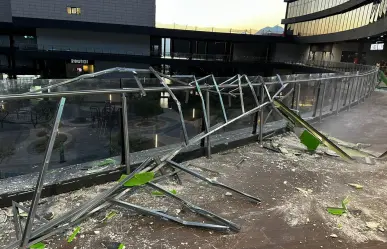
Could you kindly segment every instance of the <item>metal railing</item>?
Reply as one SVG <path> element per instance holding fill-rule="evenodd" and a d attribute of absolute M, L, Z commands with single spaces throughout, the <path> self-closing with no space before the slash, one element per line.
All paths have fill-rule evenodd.
<path fill-rule="evenodd" d="M 281 113 L 274 104 L 280 104 L 283 109 L 287 106 L 304 117 L 317 118 L 321 121 L 324 116 L 347 109 L 369 97 L 377 83 L 378 71 L 376 67 L 364 72 L 326 73 L 321 74 L 295 75 L 269 77 L 238 75 L 225 79 L 215 78 L 212 74 L 198 79 L 192 75 L 183 75 L 169 76 L 150 69 L 115 68 L 51 84 L 25 93 L 0 95 L 0 103 L 16 101 L 37 101 L 26 103 L 35 107 L 42 103 L 51 103 L 58 108 L 48 108 L 40 114 L 50 117 L 54 124 L 49 129 L 51 135 L 44 139 L 44 162 L 40 171 L 26 225 L 24 230 L 18 226 L 19 223 L 15 215 L 15 227 L 17 231 L 17 240 L 4 248 L 9 249 L 20 246 L 29 246 L 78 223 L 93 213 L 110 204 L 119 204 L 125 207 L 134 207 L 120 200 L 121 195 L 128 194 L 122 186 L 137 173 L 150 171 L 157 172 L 167 164 L 211 184 L 234 192 L 252 201 L 260 202 L 260 199 L 215 181 L 206 178 L 173 161 L 173 158 L 183 150 L 198 144 L 205 149 L 207 156 L 211 156 L 211 149 L 219 131 L 252 116 L 251 122 L 245 123 L 249 133 L 262 143 L 263 139 L 263 131 L 271 116 Z M 74 109 L 66 113 L 65 107 L 73 105 L 77 108 L 83 106 L 80 97 L 109 96 L 109 102 L 105 104 L 102 110 L 101 128 L 115 126 L 114 116 L 121 116 L 122 132 L 118 131 L 123 148 L 122 161 L 126 168 L 128 175 L 111 188 L 63 215 L 39 226 L 32 230 L 34 219 L 48 169 L 48 163 L 53 166 L 52 158 L 56 140 L 69 123 L 68 113 L 74 114 Z M 131 124 L 130 100 L 136 100 L 138 106 L 149 107 L 150 103 L 140 102 L 147 98 L 151 98 L 154 93 L 171 99 L 173 112 L 177 115 L 175 120 L 169 112 L 165 120 L 176 121 L 171 127 L 181 131 L 180 141 L 175 143 L 172 150 L 144 161 L 135 171 L 131 172 L 131 149 L 133 137 L 128 133 L 134 127 L 136 133 L 144 133 L 150 128 L 139 130 L 140 124 Z M 128 73 L 131 77 L 128 86 L 124 87 L 125 82 L 120 79 L 121 87 L 113 88 L 79 90 L 74 87 L 86 80 L 115 72 Z M 200 130 L 194 134 L 190 133 L 189 125 L 193 120 L 186 120 L 183 104 L 189 104 L 191 98 L 196 98 L 197 109 L 201 111 Z M 193 226 L 210 228 L 216 230 L 240 230 L 237 225 L 220 217 L 215 216 L 222 226 L 210 224 L 194 223 Z M 88 127 L 77 134 L 79 143 L 88 138 L 86 147 L 94 151 L 92 137 L 87 133 Z M 6 131 L 0 135 L 9 137 L 1 141 L 9 141 L 10 133 L 21 135 L 20 129 L 15 131 L 6 126 Z M 159 217 L 170 219 L 167 215 L 148 209 L 147 213 Z M 173 132 L 169 129 L 165 129 L 166 140 L 171 140 Z M 162 114 L 156 114 L 155 122 L 160 126 Z M 0 114 L 4 114 L 9 106 L 2 106 Z M 77 127 L 77 123 L 66 131 L 73 132 Z M 142 121 L 142 125 L 148 126 L 149 118 Z M 116 100 L 112 98 L 112 94 L 120 94 Z M 271 107 L 270 112 L 265 113 L 265 107 Z M 145 212 L 143 208 L 137 206 L 136 210 Z M 61 141 L 60 148 L 64 147 L 65 142 Z M 235 112 L 231 114 L 233 103 Z M 201 214 L 208 215 L 204 209 Z M 223 132 L 222 136 L 227 136 L 227 132 Z M 158 113 L 152 108 L 151 113 Z M 6 119 L 8 115 L 1 115 Z M 22 110 L 28 111 L 29 107 Z"/>
<path fill-rule="evenodd" d="M 0 134 L 9 136 L 10 132 L 22 125 L 30 125 L 29 129 L 33 129 L 37 132 L 49 123 L 52 117 L 53 104 L 58 97 L 69 97 L 69 110 L 65 122 L 69 126 L 76 126 L 77 122 L 83 121 L 93 127 L 100 136 L 110 135 L 109 140 L 113 139 L 110 133 L 118 132 L 119 125 L 118 110 L 120 109 L 121 101 L 117 94 L 127 93 L 132 107 L 131 116 L 142 125 L 142 117 L 152 120 L 152 129 L 156 127 L 149 137 L 153 136 L 157 138 L 159 144 L 141 147 L 140 150 L 169 144 L 163 143 L 171 129 L 179 130 L 174 122 L 169 119 L 173 116 L 178 121 L 176 107 L 171 101 L 171 94 L 167 92 L 165 87 L 160 86 L 158 78 L 150 78 L 147 73 L 142 77 L 115 79 L 98 79 L 98 75 L 102 75 L 105 71 L 96 73 L 91 79 L 85 75 L 80 76 L 74 84 L 67 84 L 73 80 L 54 79 L 6 80 L 0 80 Z M 291 101 L 287 102 L 289 106 L 303 114 L 313 117 L 324 114 L 327 110 L 331 112 L 338 112 L 344 107 L 349 108 L 352 104 L 357 103 L 371 92 L 373 84 L 377 79 L 377 69 L 371 66 L 341 63 L 323 62 L 305 62 L 293 64 L 320 66 L 324 68 L 338 69 L 349 72 L 314 74 L 302 74 L 281 76 L 283 82 L 292 85 Z M 193 85 L 179 85 L 175 83 L 168 86 L 170 90 L 185 100 L 182 105 L 183 110 L 192 112 L 192 117 L 185 117 L 187 123 L 190 119 L 198 121 L 203 110 L 197 105 L 199 101 L 195 95 L 196 89 Z M 251 81 L 252 87 L 259 88 L 263 82 L 270 86 L 269 90 L 275 91 L 280 85 L 277 77 L 245 76 Z M 232 92 L 228 95 L 221 93 L 230 111 L 237 112 L 236 107 L 241 102 L 237 95 Z M 227 82 L 221 86 L 226 90 L 235 88 L 230 82 L 230 78 L 214 78 L 216 82 Z M 138 105 L 148 104 L 157 111 L 151 110 L 137 111 Z M 194 125 L 189 133 L 193 135 L 201 127 L 200 122 Z M 155 120 L 161 115 L 160 122 L 165 125 L 165 129 L 159 130 Z M 212 92 L 216 90 L 213 86 L 203 85 L 200 89 Z M 146 93 L 152 93 L 152 97 L 138 97 L 144 94 L 138 86 L 141 85 Z M 167 141 L 179 142 L 182 137 L 181 133 L 176 137 Z M 23 168 L 20 173 L 32 171 L 29 167 L 18 165 Z M 241 85 L 241 89 L 250 88 L 247 83 Z M 71 164 L 76 164 L 82 158 L 75 158 Z M 241 123 L 237 128 L 244 128 L 247 123 Z M 8 162 L 11 163 L 14 156 L 8 156 Z M 253 99 L 248 99 L 244 101 L 249 105 Z M 163 113 L 170 112 L 163 121 Z M 265 119 L 270 121 L 271 114 Z M 38 92 L 32 93 L 26 93 L 34 90 Z M 274 121 L 279 117 L 272 116 Z M 100 158 L 89 156 L 95 160 Z M 217 106 L 216 102 L 210 102 Z M 137 127 L 140 131 L 143 127 Z"/>

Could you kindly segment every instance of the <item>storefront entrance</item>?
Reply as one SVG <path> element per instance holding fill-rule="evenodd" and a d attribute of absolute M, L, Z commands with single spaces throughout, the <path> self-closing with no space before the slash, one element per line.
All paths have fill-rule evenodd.
<path fill-rule="evenodd" d="M 94 61 L 90 60 L 75 59 L 71 59 L 71 60 L 66 61 L 66 74 L 67 78 L 73 78 L 83 74 L 93 73 L 94 71 Z"/>

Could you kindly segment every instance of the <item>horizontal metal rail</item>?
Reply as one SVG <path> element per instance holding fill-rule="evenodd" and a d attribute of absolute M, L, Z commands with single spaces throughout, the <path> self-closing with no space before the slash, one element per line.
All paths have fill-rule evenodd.
<path fill-rule="evenodd" d="M 18 94 L 0 95 L 0 100 L 31 99 L 41 98 L 46 97 L 61 97 L 83 95 L 115 94 L 124 93 L 136 93 L 153 92 L 157 92 L 168 91 L 165 87 L 159 86 L 161 87 L 146 87 L 142 89 L 136 88 L 110 89 L 87 90 L 67 91 L 60 92 L 40 93 L 28 93 Z M 342 75 L 330 77 L 312 78 L 307 79 L 289 80 L 284 80 L 282 84 L 291 83 L 302 83 L 316 81 L 338 79 L 351 78 L 367 76 L 373 74 L 377 72 L 377 70 L 372 71 L 357 75 Z M 175 91 L 179 91 L 194 90 L 197 88 L 194 86 L 171 86 L 169 90 Z M 218 89 L 229 88 L 236 88 L 236 85 L 226 84 L 222 85 L 218 85 Z M 202 90 L 207 90 L 216 89 L 215 85 L 208 85 L 204 86 L 200 86 Z M 272 82 L 265 82 L 265 84 L 269 86 L 272 85 L 280 84 L 279 80 Z M 255 86 L 257 87 L 262 85 L 262 83 L 255 83 L 251 82 L 251 86 Z M 241 84 L 241 87 L 250 87 L 250 84 L 244 83 L 246 84 Z M 39 91 L 43 91 L 43 89 L 39 89 Z M 46 90 L 52 87 L 47 87 Z"/>

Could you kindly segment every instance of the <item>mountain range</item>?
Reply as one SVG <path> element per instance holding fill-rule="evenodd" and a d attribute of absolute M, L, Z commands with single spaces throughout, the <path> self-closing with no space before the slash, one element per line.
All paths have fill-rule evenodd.
<path fill-rule="evenodd" d="M 263 28 L 256 33 L 254 34 L 257 35 L 264 35 L 269 33 L 274 34 L 283 34 L 284 30 L 284 28 L 278 25 L 271 27 L 267 27 Z"/>

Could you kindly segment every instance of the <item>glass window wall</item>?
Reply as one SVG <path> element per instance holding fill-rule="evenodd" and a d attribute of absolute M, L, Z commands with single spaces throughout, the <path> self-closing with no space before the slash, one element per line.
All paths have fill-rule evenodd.
<path fill-rule="evenodd" d="M 309 14 L 321 11 L 326 9 L 331 8 L 349 1 L 350 0 L 299 0 L 288 4 L 289 5 L 288 10 L 288 14 L 287 18 L 290 18 Z"/>
<path fill-rule="evenodd" d="M 348 12 L 341 14 L 320 19 L 297 23 L 288 25 L 287 33 L 290 34 L 302 36 L 318 35 L 331 33 L 340 32 L 357 28 L 362 27 L 386 17 L 387 7 L 387 0 L 381 0 L 380 3 L 377 2 L 366 5 Z M 318 1 L 308 0 L 300 0 L 289 4 L 289 9 L 291 4 L 294 6 L 303 5 L 300 3 L 306 4 L 307 8 L 293 8 L 292 12 L 288 12 L 293 14 L 298 12 L 301 10 L 305 11 L 307 9 L 311 11 L 318 11 L 322 8 L 329 7 L 345 2 L 347 0 L 338 0 L 340 1 L 333 0 L 321 1 L 321 5 Z"/>

